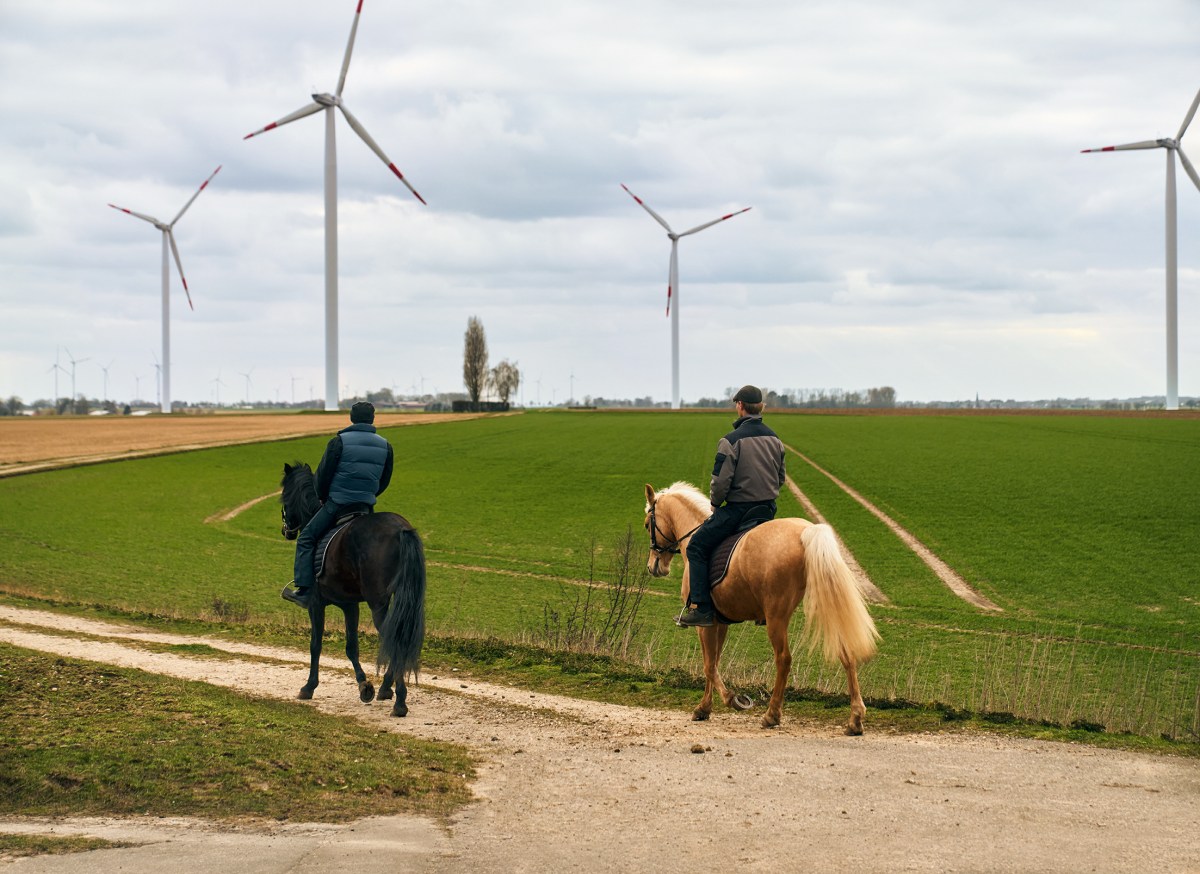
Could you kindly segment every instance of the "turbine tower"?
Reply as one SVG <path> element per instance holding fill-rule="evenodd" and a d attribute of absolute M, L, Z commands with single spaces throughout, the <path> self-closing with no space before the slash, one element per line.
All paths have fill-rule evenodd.
<path fill-rule="evenodd" d="M 245 137 L 247 139 L 324 110 L 325 118 L 324 192 L 325 198 L 325 362 L 326 367 L 325 408 L 329 412 L 338 410 L 338 289 L 337 188 L 337 170 L 334 108 L 340 110 L 353 130 L 414 195 L 424 204 L 423 199 L 343 103 L 342 95 L 360 18 L 363 0 L 359 0 L 345 51 L 337 87 L 334 93 L 317 93 L 312 95 L 313 102 Z"/>
<path fill-rule="evenodd" d="M 1178 410 L 1178 292 L 1177 223 L 1175 165 L 1176 152 L 1186 172 L 1198 189 L 1200 189 L 1200 176 L 1182 149 L 1181 141 L 1200 105 L 1200 91 L 1198 91 L 1175 137 L 1083 150 L 1082 153 L 1104 152 L 1163 148 L 1166 152 L 1165 224 L 1166 228 L 1166 362 L 1167 369 L 1166 410 Z"/>
<path fill-rule="evenodd" d="M 666 314 L 671 318 L 672 360 L 672 409 L 680 409 L 679 368 L 679 327 L 678 242 L 681 238 L 695 233 L 748 211 L 750 207 L 745 208 L 676 234 L 665 220 L 631 191 L 622 183 L 621 187 L 665 229 L 671 242 Z M 673 294 L 676 298 L 673 312 L 671 306 Z"/>
<path fill-rule="evenodd" d="M 171 413 L 170 373 L 169 276 L 168 245 L 174 258 L 190 309 L 194 310 L 173 232 L 174 227 L 191 205 L 221 169 L 220 164 L 192 196 L 170 223 L 164 223 L 151 216 L 136 212 L 110 203 L 110 207 L 151 223 L 162 232 L 161 280 L 162 332 L 161 397 L 161 413 Z"/>

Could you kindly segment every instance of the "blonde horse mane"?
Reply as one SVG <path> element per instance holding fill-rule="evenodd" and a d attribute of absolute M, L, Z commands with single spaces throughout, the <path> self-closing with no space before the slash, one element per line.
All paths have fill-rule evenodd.
<path fill-rule="evenodd" d="M 668 495 L 677 496 L 692 506 L 702 515 L 707 517 L 711 512 L 711 505 L 708 497 L 695 486 L 685 481 L 678 481 L 662 489 L 655 493 L 655 500 L 657 501 Z M 649 512 L 649 505 L 645 510 Z"/>

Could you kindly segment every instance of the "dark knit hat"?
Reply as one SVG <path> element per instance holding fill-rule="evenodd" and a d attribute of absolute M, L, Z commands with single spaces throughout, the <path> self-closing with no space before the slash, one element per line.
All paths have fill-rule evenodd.
<path fill-rule="evenodd" d="M 734 402 L 740 401 L 744 404 L 756 404 L 764 402 L 761 390 L 753 385 L 744 385 L 733 397 Z"/>
<path fill-rule="evenodd" d="M 352 423 L 364 423 L 369 424 L 373 423 L 375 415 L 375 408 L 370 402 L 357 402 L 352 407 L 350 411 L 350 419 Z"/>

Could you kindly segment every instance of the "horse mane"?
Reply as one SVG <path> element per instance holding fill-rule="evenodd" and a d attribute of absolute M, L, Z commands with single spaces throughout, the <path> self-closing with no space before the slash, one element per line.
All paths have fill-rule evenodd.
<path fill-rule="evenodd" d="M 710 512 L 710 502 L 708 497 L 695 486 L 685 481 L 677 481 L 671 485 L 658 491 L 655 496 L 657 500 L 667 495 L 675 495 L 691 505 L 703 516 L 708 516 Z"/>
<path fill-rule="evenodd" d="M 316 512 L 320 505 L 316 490 L 315 475 L 307 462 L 295 461 L 290 466 L 285 464 L 285 471 L 280 483 L 281 488 L 280 501 L 298 519 L 303 519 L 305 524 Z"/>

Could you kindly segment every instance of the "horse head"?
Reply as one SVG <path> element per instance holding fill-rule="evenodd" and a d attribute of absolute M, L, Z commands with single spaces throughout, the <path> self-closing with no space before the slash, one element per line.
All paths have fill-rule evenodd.
<path fill-rule="evenodd" d="M 709 514 L 707 499 L 693 486 L 687 483 L 679 482 L 657 493 L 650 484 L 645 485 L 646 504 L 644 526 L 650 537 L 650 550 L 647 561 L 647 571 L 652 577 L 664 577 L 669 575 L 672 558 L 683 550 L 682 544 L 699 526 Z"/>
<path fill-rule="evenodd" d="M 283 523 L 281 533 L 286 540 L 295 540 L 319 507 L 319 500 L 316 494 L 315 477 L 308 463 L 296 462 L 292 464 L 284 464 L 280 498 L 282 519 Z"/>

